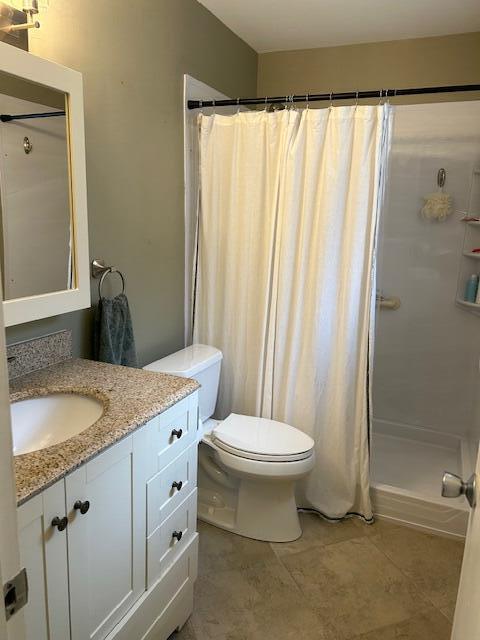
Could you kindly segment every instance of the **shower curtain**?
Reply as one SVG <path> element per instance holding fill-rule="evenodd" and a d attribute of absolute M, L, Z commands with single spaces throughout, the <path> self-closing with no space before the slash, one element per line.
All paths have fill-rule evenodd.
<path fill-rule="evenodd" d="M 232 411 L 287 422 L 312 436 L 315 441 L 316 467 L 299 488 L 298 505 L 311 508 L 334 520 L 354 513 L 370 520 L 372 516 L 369 494 L 369 388 L 368 384 L 369 346 L 373 316 L 374 250 L 378 215 L 383 192 L 390 117 L 390 105 L 239 113 L 232 116 L 200 116 L 200 195 L 193 341 L 214 345 L 223 351 L 224 357 L 217 414 L 221 419 Z"/>

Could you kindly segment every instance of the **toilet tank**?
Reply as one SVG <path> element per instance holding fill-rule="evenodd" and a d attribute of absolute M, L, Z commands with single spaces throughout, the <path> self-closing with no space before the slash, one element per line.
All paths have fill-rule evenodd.
<path fill-rule="evenodd" d="M 222 352 L 214 347 L 201 344 L 194 344 L 145 366 L 144 369 L 178 376 L 192 378 L 198 381 L 201 385 L 199 392 L 199 405 L 200 417 L 203 422 L 212 416 L 214 412 L 217 398 L 221 366 Z"/>

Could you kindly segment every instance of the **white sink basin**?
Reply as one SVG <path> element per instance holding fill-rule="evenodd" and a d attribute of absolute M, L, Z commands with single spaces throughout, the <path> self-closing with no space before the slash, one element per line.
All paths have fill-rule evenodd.
<path fill-rule="evenodd" d="M 13 442 L 13 454 L 18 455 L 28 453 L 45 448 L 64 441 L 83 431 L 99 419 L 103 414 L 104 406 L 101 401 L 93 397 L 70 393 L 59 393 L 22 400 L 11 404 L 11 411 Z"/>

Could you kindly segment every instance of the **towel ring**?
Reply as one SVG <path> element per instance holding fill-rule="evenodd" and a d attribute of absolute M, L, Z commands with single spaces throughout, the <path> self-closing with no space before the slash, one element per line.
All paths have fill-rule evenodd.
<path fill-rule="evenodd" d="M 109 267 L 102 275 L 99 282 L 98 289 L 99 298 L 103 297 L 102 294 L 102 287 L 104 282 L 106 278 L 109 274 L 117 274 L 121 278 L 122 284 L 122 294 L 126 293 L 125 292 L 125 279 L 122 273 L 114 267 Z"/>
<path fill-rule="evenodd" d="M 126 293 L 125 292 L 125 279 L 121 271 L 113 266 L 106 266 L 101 260 L 95 259 L 91 265 L 91 273 L 93 278 L 99 278 L 98 293 L 100 299 L 102 296 L 102 287 L 106 278 L 110 274 L 115 273 L 121 278 L 122 284 L 122 294 Z"/>

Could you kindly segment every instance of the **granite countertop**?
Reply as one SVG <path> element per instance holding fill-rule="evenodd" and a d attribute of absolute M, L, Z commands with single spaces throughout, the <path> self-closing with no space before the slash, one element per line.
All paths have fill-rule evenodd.
<path fill-rule="evenodd" d="M 75 469 L 196 390 L 199 386 L 195 380 L 137 369 L 80 359 L 74 359 L 26 375 L 11 381 L 11 402 L 27 398 L 54 393 L 71 392 L 94 396 L 104 403 L 104 413 L 95 423 L 82 432 L 63 442 L 37 451 L 14 457 L 17 492 L 17 505 L 21 504 L 57 481 Z"/>

